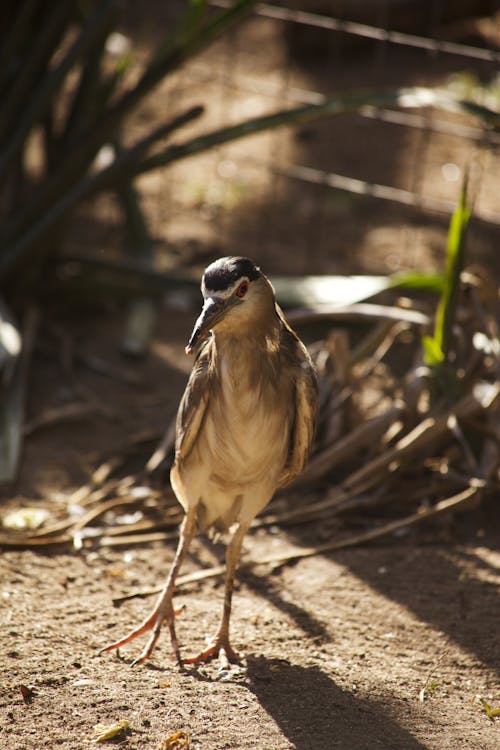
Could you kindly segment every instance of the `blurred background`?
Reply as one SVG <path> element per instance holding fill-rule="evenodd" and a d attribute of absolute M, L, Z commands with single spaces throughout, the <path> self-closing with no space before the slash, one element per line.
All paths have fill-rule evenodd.
<path fill-rule="evenodd" d="M 500 212 L 498 197 L 500 174 L 500 10 L 497 0 L 424 0 L 318 0 L 265 3 L 238 0 L 58 2 L 27 0 L 2 5 L 1 43 L 3 104 L 0 113 L 0 272 L 3 391 L 1 401 L 0 478 L 7 486 L 17 478 L 17 490 L 30 496 L 83 481 L 100 450 L 144 429 L 153 446 L 173 413 L 189 366 L 181 351 L 199 304 L 198 282 L 204 267 L 219 255 L 234 254 L 252 256 L 275 281 L 280 303 L 286 308 L 359 302 L 390 285 L 395 274 L 415 272 L 419 288 L 442 292 L 449 221 L 468 175 L 469 224 L 466 263 L 479 268 L 494 290 L 487 293 L 498 304 Z M 304 332 L 309 341 L 328 338 L 324 330 Z M 324 431 L 331 443 L 346 421 Z M 438 298 L 433 296 L 422 307 L 432 317 Z M 27 452 L 23 472 L 19 473 L 22 444 Z M 330 392 L 341 389 L 336 373 Z"/>
<path fill-rule="evenodd" d="M 459 192 L 464 166 L 470 164 L 474 180 L 474 258 L 496 263 L 500 215 L 497 195 L 499 134 L 474 113 L 433 106 L 410 107 L 361 105 L 363 92 L 383 92 L 404 87 L 441 87 L 457 97 L 499 110 L 499 8 L 495 1 L 446 3 L 439 0 L 369 0 L 365 2 L 287 2 L 260 5 L 232 26 L 217 41 L 165 77 L 132 114 L 123 132 L 124 141 L 132 144 L 157 124 L 196 105 L 205 106 L 204 114 L 174 134 L 175 142 L 274 112 L 321 103 L 327 96 L 361 94 L 360 106 L 340 108 L 337 115 L 261 132 L 143 175 L 136 183 L 155 246 L 155 259 L 161 268 L 202 265 L 219 255 L 231 253 L 251 255 L 273 274 L 347 273 L 388 273 L 407 268 L 441 269 L 448 221 Z M 186 10 L 186 2 L 127 4 L 120 28 L 121 42 L 133 49 L 134 65 L 144 62 Z M 98 244 L 123 248 L 123 220 L 115 197 L 101 195 L 80 214 L 78 228 L 68 239 L 67 249 L 75 253 L 95 252 Z M 225 4 L 208 3 L 212 10 Z"/>

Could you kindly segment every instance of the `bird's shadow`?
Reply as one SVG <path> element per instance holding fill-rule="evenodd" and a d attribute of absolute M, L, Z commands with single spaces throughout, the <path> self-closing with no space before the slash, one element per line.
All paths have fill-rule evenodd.
<path fill-rule="evenodd" d="M 295 750 L 346 750 L 371 750 L 375 747 L 392 748 L 403 748 L 407 750 L 427 750 L 426 746 L 410 734 L 389 715 L 383 703 L 360 697 L 338 686 L 327 674 L 317 667 L 302 667 L 283 661 L 249 655 L 247 659 L 248 675 L 247 687 L 255 696 L 268 715 L 274 720 Z"/>
<path fill-rule="evenodd" d="M 267 576 L 258 575 L 248 570 L 244 570 L 239 575 L 240 580 L 251 590 L 263 597 L 275 607 L 286 615 L 308 636 L 316 640 L 330 639 L 327 627 L 306 609 L 291 601 L 283 598 L 282 590 L 273 583 L 272 579 Z"/>

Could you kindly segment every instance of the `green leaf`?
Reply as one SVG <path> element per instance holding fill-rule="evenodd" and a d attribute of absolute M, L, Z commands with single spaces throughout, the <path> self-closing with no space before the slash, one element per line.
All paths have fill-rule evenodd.
<path fill-rule="evenodd" d="M 446 271 L 444 290 L 441 297 L 436 315 L 434 338 L 446 357 L 448 353 L 451 343 L 452 330 L 454 322 L 461 274 L 464 264 L 466 232 L 472 211 L 467 205 L 468 171 L 464 175 L 462 188 L 458 205 L 453 214 L 450 224 L 448 236 Z"/>
<path fill-rule="evenodd" d="M 384 276 L 343 276 L 332 275 L 328 276 L 280 277 L 272 277 L 272 283 L 281 304 L 291 307 L 296 307 L 322 305 L 339 305 L 352 304 L 361 300 L 369 298 L 391 287 L 391 278 Z"/>
<path fill-rule="evenodd" d="M 492 719 L 496 717 L 500 716 L 500 708 L 492 709 L 486 701 L 482 697 L 480 700 L 483 707 L 488 717 L 488 718 Z"/>
<path fill-rule="evenodd" d="M 413 272 L 408 274 L 400 273 L 388 276 L 366 275 L 354 275 L 350 276 L 340 275 L 311 276 L 297 277 L 273 277 L 272 282 L 281 303 L 288 306 L 348 305 L 368 299 L 384 291 L 391 289 L 404 289 L 432 291 L 442 291 L 444 283 L 444 276 L 440 274 L 421 272 Z"/>
<path fill-rule="evenodd" d="M 409 272 L 398 272 L 389 277 L 392 281 L 392 287 L 397 288 L 431 292 L 440 294 L 443 292 L 445 281 L 445 274 L 436 272 L 425 272 L 411 271 Z"/>
<path fill-rule="evenodd" d="M 425 336 L 422 341 L 425 362 L 429 367 L 438 368 L 448 359 L 452 341 L 452 336 L 460 285 L 460 279 L 464 264 L 467 227 L 471 216 L 471 210 L 467 203 L 468 171 L 465 171 L 458 205 L 452 216 L 448 233 L 446 267 L 441 295 L 436 313 L 433 337 Z M 442 375 L 442 371 L 438 374 L 438 380 Z"/>
<path fill-rule="evenodd" d="M 430 367 L 435 367 L 443 363 L 445 356 L 441 348 L 435 338 L 425 335 L 422 340 L 424 355 L 424 362 Z"/>

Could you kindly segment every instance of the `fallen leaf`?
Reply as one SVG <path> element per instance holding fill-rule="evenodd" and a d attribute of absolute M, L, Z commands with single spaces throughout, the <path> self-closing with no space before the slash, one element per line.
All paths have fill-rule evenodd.
<path fill-rule="evenodd" d="M 165 738 L 160 745 L 158 750 L 189 750 L 190 744 L 190 740 L 189 736 L 186 732 L 182 731 L 178 731 Z"/>
<path fill-rule="evenodd" d="M 432 682 L 423 687 L 419 693 L 419 699 L 421 703 L 423 703 L 425 699 L 426 695 L 427 695 L 433 692 L 439 687 L 439 683 L 437 682 Z"/>
<path fill-rule="evenodd" d="M 103 742 L 113 738 L 130 728 L 130 722 L 126 720 L 120 720 L 113 724 L 106 725 L 102 724 L 98 724 L 93 727 L 93 734 L 92 738 L 94 742 Z"/>
<path fill-rule="evenodd" d="M 19 686 L 24 702 L 27 704 L 31 703 L 31 701 L 34 695 L 34 693 L 33 689 L 28 686 L 22 684 Z"/>
<path fill-rule="evenodd" d="M 498 708 L 492 709 L 486 701 L 482 698 L 480 698 L 480 701 L 488 717 L 488 718 L 493 719 L 500 716 L 500 708 Z"/>
<path fill-rule="evenodd" d="M 16 530 L 30 530 L 39 528 L 49 517 L 49 513 L 45 508 L 26 507 L 9 513 L 2 519 L 2 524 L 4 528 Z"/>

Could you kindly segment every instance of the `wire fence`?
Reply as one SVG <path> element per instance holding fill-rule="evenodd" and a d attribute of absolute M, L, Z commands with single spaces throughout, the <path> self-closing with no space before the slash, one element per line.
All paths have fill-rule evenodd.
<path fill-rule="evenodd" d="M 226 146 L 170 170 L 167 182 L 146 181 L 145 189 L 156 203 L 152 212 L 159 234 L 166 236 L 170 248 L 182 245 L 185 262 L 207 253 L 236 252 L 256 256 L 269 255 L 281 270 L 285 254 L 290 269 L 300 273 L 326 267 L 337 272 L 391 271 L 403 266 L 434 267 L 441 263 L 447 220 L 456 202 L 464 169 L 470 167 L 475 219 L 472 231 L 479 261 L 495 255 L 500 229 L 500 132 L 463 112 L 438 110 L 432 106 L 410 109 L 372 106 L 303 126 L 286 128 Z M 280 4 L 259 3 L 248 20 L 181 71 L 172 90 L 164 91 L 164 107 L 202 102 L 207 106 L 204 128 L 226 125 L 288 106 L 320 103 L 337 92 L 405 86 L 447 87 L 458 95 L 499 111 L 500 98 L 500 12 L 492 7 L 488 16 L 477 18 L 473 13 L 443 24 L 441 0 L 423 3 L 430 18 L 426 35 L 377 25 L 376 18 L 389 17 L 391 6 L 404 0 L 373 1 L 373 24 L 336 16 L 324 10 L 343 3 L 314 2 L 288 2 Z M 227 0 L 212 0 L 213 7 L 228 6 Z"/>

